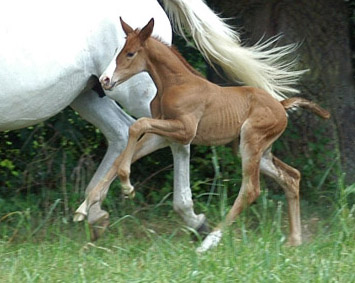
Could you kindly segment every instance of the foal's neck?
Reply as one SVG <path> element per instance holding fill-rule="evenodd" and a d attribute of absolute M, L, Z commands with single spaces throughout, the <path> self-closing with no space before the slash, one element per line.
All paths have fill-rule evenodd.
<path fill-rule="evenodd" d="M 147 61 L 148 72 L 152 78 L 155 83 L 158 90 L 158 95 L 162 95 L 163 91 L 167 88 L 185 83 L 185 82 L 196 78 L 197 76 L 202 77 L 198 72 L 193 69 L 177 51 L 154 38 L 150 38 L 147 45 L 148 63 Z"/>

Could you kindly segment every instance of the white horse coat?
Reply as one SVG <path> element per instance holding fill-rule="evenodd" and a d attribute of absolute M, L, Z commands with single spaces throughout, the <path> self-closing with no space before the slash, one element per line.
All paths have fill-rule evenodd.
<path fill-rule="evenodd" d="M 171 42 L 171 28 L 168 18 L 157 2 L 152 0 L 140 1 L 105 0 L 100 2 L 88 0 L 65 1 L 18 1 L 14 0 L 2 5 L 0 13 L 0 33 L 1 37 L 0 52 L 0 76 L 1 80 L 0 97 L 0 130 L 8 130 L 20 128 L 35 124 L 54 115 L 72 103 L 78 95 L 85 92 L 89 78 L 93 75 L 99 77 L 107 66 L 117 48 L 122 47 L 124 37 L 119 24 L 119 16 L 129 18 L 138 27 L 153 15 L 158 19 L 159 27 L 156 33 L 169 43 Z M 149 115 L 148 107 L 150 99 L 155 93 L 153 84 L 147 74 L 133 80 L 128 84 L 111 95 L 136 116 Z M 138 95 L 142 100 L 132 102 L 128 92 L 131 85 L 146 96 Z M 140 7 L 140 9 L 130 9 L 131 5 Z"/>

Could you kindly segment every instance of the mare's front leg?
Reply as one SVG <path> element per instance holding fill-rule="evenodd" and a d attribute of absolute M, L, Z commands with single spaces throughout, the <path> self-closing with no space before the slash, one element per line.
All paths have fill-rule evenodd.
<path fill-rule="evenodd" d="M 93 241 L 100 236 L 108 225 L 108 220 L 109 216 L 107 212 L 101 209 L 101 205 L 107 194 L 110 185 L 116 176 L 116 171 L 112 171 L 112 165 L 123 149 L 128 137 L 128 131 L 129 127 L 135 120 L 129 116 L 122 110 L 117 105 L 114 101 L 107 97 L 101 98 L 94 91 L 90 91 L 80 95 L 70 106 L 81 115 L 80 116 L 100 129 L 108 141 L 108 148 L 104 157 L 86 189 L 86 199 L 77 210 L 74 217 L 74 221 L 83 221 L 87 215 L 89 224 L 91 228 L 91 237 Z M 92 195 L 89 202 L 88 195 Z M 105 181 L 103 185 L 102 181 L 107 176 Z M 96 188 L 95 193 L 90 193 Z"/>

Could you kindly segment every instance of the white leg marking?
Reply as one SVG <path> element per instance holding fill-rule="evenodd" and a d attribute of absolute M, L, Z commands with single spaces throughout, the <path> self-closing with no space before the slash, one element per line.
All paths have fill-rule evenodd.
<path fill-rule="evenodd" d="M 74 218 L 73 221 L 75 222 L 79 222 L 84 220 L 87 215 L 87 201 L 85 200 L 79 207 L 75 212 Z"/>
<path fill-rule="evenodd" d="M 221 230 L 217 230 L 212 232 L 205 238 L 206 239 L 202 242 L 201 246 L 196 249 L 196 252 L 201 253 L 205 252 L 211 248 L 216 247 L 220 241 L 222 237 L 222 232 Z"/>

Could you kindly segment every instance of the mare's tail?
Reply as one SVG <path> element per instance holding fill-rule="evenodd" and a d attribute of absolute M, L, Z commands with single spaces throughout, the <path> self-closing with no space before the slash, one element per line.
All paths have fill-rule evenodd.
<path fill-rule="evenodd" d="M 244 84 L 260 88 L 265 90 L 278 100 L 284 99 L 286 94 L 298 93 L 299 91 L 293 86 L 305 71 L 293 71 L 295 63 L 283 60 L 298 47 L 294 44 L 285 46 L 271 47 L 278 40 L 278 36 L 264 43 L 259 43 L 251 47 L 246 47 L 241 45 L 238 33 L 229 26 L 206 5 L 203 0 L 162 0 L 164 7 L 175 26 L 176 31 L 186 38 L 186 32 L 191 35 L 197 47 L 207 60 L 221 66 L 227 75 L 234 81 L 241 82 Z"/>
<path fill-rule="evenodd" d="M 299 107 L 307 109 L 324 119 L 328 119 L 330 118 L 330 114 L 328 111 L 321 107 L 317 104 L 306 99 L 298 97 L 291 97 L 293 98 L 286 99 L 282 101 L 281 102 L 281 103 L 284 107 L 286 110 L 295 107 Z"/>

